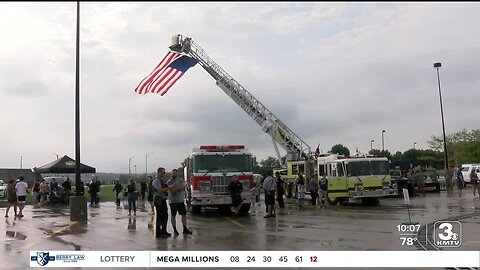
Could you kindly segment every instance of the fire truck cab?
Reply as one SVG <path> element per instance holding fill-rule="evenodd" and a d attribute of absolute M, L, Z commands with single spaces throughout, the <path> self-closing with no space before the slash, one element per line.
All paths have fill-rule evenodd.
<path fill-rule="evenodd" d="M 255 202 L 256 198 L 255 194 L 252 190 L 253 186 L 253 171 L 252 154 L 246 149 L 244 145 L 204 145 L 197 148 L 193 148 L 191 155 L 187 158 L 185 163 L 184 174 L 189 186 L 189 194 L 188 202 L 191 207 L 192 213 L 200 213 L 203 207 L 215 207 L 224 210 L 231 210 L 232 201 L 228 188 L 228 186 L 236 174 L 243 186 L 242 197 L 243 201 L 241 213 L 247 213 L 250 209 L 251 203 Z"/>

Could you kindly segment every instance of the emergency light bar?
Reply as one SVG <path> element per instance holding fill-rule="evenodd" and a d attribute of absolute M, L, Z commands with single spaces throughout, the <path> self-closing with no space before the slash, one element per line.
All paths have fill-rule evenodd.
<path fill-rule="evenodd" d="M 224 150 L 222 151 L 229 150 L 234 150 L 245 149 L 245 146 L 243 145 L 202 145 L 201 147 L 200 145 L 200 150 L 213 151 L 219 151 Z"/>

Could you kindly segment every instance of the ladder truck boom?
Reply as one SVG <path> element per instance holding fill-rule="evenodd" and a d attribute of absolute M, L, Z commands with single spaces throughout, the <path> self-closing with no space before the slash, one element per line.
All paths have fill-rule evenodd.
<path fill-rule="evenodd" d="M 270 135 L 273 141 L 275 150 L 280 162 L 282 162 L 276 143 L 283 147 L 287 152 L 287 160 L 310 160 L 312 155 L 310 146 L 282 122 L 238 82 L 209 57 L 205 51 L 190 38 L 179 34 L 172 37 L 172 44 L 169 48 L 173 51 L 186 54 L 197 60 L 200 65 L 216 80 L 216 84 L 261 127 L 264 132 Z"/>

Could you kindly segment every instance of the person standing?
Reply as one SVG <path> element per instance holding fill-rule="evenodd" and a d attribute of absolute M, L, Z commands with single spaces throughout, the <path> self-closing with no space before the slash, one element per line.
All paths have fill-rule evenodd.
<path fill-rule="evenodd" d="M 147 201 L 149 202 L 151 209 L 152 214 L 156 213 L 155 212 L 153 200 L 155 191 L 152 184 L 153 180 L 152 176 L 148 176 L 148 180 L 147 191 L 148 189 Z"/>
<path fill-rule="evenodd" d="M 471 184 L 473 188 L 473 193 L 474 199 L 477 199 L 476 195 L 476 191 L 480 197 L 480 191 L 479 193 L 478 185 L 479 179 L 477 173 L 473 167 L 472 170 L 470 174 Z"/>
<path fill-rule="evenodd" d="M 302 176 L 299 172 L 298 177 L 296 183 L 297 194 L 296 199 L 297 197 L 297 202 L 298 206 L 300 209 L 304 207 L 303 205 L 303 201 L 305 198 L 305 181 L 303 175 Z"/>
<path fill-rule="evenodd" d="M 263 183 L 263 187 L 265 191 L 265 199 L 267 214 L 267 215 L 263 217 L 266 218 L 276 217 L 275 212 L 275 192 L 277 187 L 275 178 L 272 177 L 273 173 L 272 169 L 267 171 L 267 176 L 264 181 Z"/>
<path fill-rule="evenodd" d="M 19 207 L 19 211 L 18 215 L 19 217 L 23 217 L 23 210 L 25 206 L 26 201 L 26 197 L 29 192 L 28 185 L 25 181 L 24 183 L 24 177 L 22 176 L 19 177 L 19 182 L 16 183 L 15 188 L 18 203 Z"/>
<path fill-rule="evenodd" d="M 174 230 L 174 235 L 179 235 L 179 234 L 176 228 L 176 221 L 175 217 L 177 212 L 181 216 L 181 220 L 183 227 L 183 234 L 193 234 L 187 227 L 186 208 L 184 200 L 185 196 L 184 194 L 185 190 L 185 181 L 181 178 L 178 177 L 178 169 L 173 169 L 171 174 L 171 178 L 167 182 L 169 190 L 169 201 L 171 212 L 171 223 Z"/>
<path fill-rule="evenodd" d="M 40 181 L 39 190 L 40 188 L 40 204 L 41 206 L 46 204 L 47 202 L 48 191 L 48 187 L 46 183 L 45 179 L 42 178 Z"/>
<path fill-rule="evenodd" d="M 167 233 L 168 210 L 166 201 L 168 194 L 168 186 L 164 178 L 165 174 L 165 170 L 162 166 L 157 169 L 157 176 L 153 179 L 152 184 L 155 190 L 154 195 L 154 203 L 156 210 L 156 223 L 155 238 L 166 238 L 171 236 L 171 233 Z"/>
<path fill-rule="evenodd" d="M 143 203 L 145 201 L 145 197 L 147 190 L 147 183 L 143 181 L 141 182 L 140 183 L 140 196 Z"/>
<path fill-rule="evenodd" d="M 415 172 L 414 177 L 416 185 L 417 183 L 418 190 L 418 194 L 422 193 L 423 196 L 425 196 L 425 178 L 421 168 L 418 168 Z"/>
<path fill-rule="evenodd" d="M 234 209 L 235 216 L 239 216 L 240 211 L 242 206 L 242 199 L 241 194 L 243 190 L 243 185 L 241 184 L 237 175 L 233 175 L 232 180 L 229 184 L 228 188 L 231 198 Z"/>
<path fill-rule="evenodd" d="M 129 214 L 127 215 L 131 216 L 131 212 L 133 208 L 134 214 L 136 217 L 136 202 L 138 198 L 139 194 L 138 190 L 137 189 L 136 184 L 133 178 L 130 178 L 128 182 L 129 182 L 127 186 L 127 194 L 128 206 Z"/>
<path fill-rule="evenodd" d="M 6 188 L 7 206 L 6 210 L 5 217 L 8 217 L 9 210 L 13 205 L 14 209 L 14 213 L 16 217 L 17 215 L 17 206 L 18 208 L 17 200 L 17 196 L 15 188 L 15 180 L 11 179 L 12 180 L 9 180 Z"/>
<path fill-rule="evenodd" d="M 315 206 L 317 201 L 319 189 L 319 184 L 316 178 L 317 177 L 312 177 L 312 178 L 309 183 L 309 187 L 311 198 L 311 202 L 313 206 Z"/>
<path fill-rule="evenodd" d="M 327 195 L 328 187 L 328 180 L 325 173 L 322 173 L 319 182 L 319 203 L 321 203 L 321 208 L 325 208 L 326 207 L 326 203 L 328 199 L 328 193 Z"/>
<path fill-rule="evenodd" d="M 68 197 L 69 195 L 70 197 L 71 191 L 71 183 L 69 178 L 68 176 L 64 182 L 63 182 L 61 186 L 63 187 Z"/>
<path fill-rule="evenodd" d="M 462 197 L 463 190 L 464 184 L 464 180 L 462 172 L 462 165 L 458 163 L 456 173 L 455 173 L 457 188 L 458 189 L 457 194 L 458 198 L 461 199 Z"/>
<path fill-rule="evenodd" d="M 90 207 L 98 206 L 97 194 L 99 191 L 99 186 L 96 175 L 92 179 L 90 184 L 89 185 L 89 191 L 91 199 Z"/>
<path fill-rule="evenodd" d="M 38 179 L 34 182 L 33 191 L 33 205 L 35 205 L 39 204 L 40 200 L 40 181 Z"/>
<path fill-rule="evenodd" d="M 123 189 L 123 187 L 119 182 L 119 180 L 116 180 L 115 183 L 115 187 L 114 185 L 113 191 L 117 192 L 116 193 L 116 204 L 118 208 L 120 205 L 120 200 Z"/>
<path fill-rule="evenodd" d="M 281 209 L 285 208 L 284 198 L 283 197 L 285 193 L 284 184 L 284 182 L 279 172 L 276 172 L 275 175 L 276 182 L 277 188 L 277 200 Z"/>

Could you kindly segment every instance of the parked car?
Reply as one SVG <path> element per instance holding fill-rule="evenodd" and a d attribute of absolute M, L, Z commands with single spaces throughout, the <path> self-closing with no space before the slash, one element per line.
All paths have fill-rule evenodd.
<path fill-rule="evenodd" d="M 462 175 L 463 173 L 464 182 L 469 183 L 471 182 L 470 175 L 471 171 L 474 170 L 478 173 L 479 173 L 480 169 L 480 164 L 462 164 Z"/>
<path fill-rule="evenodd" d="M 439 193 L 441 190 L 441 182 L 439 181 L 435 182 L 434 183 L 430 177 L 427 177 L 425 181 L 425 192 L 435 192 Z"/>
<path fill-rule="evenodd" d="M 5 197 L 6 194 L 5 193 L 7 185 L 3 180 L 0 180 L 0 197 L 3 197 L 1 198 Z"/>

